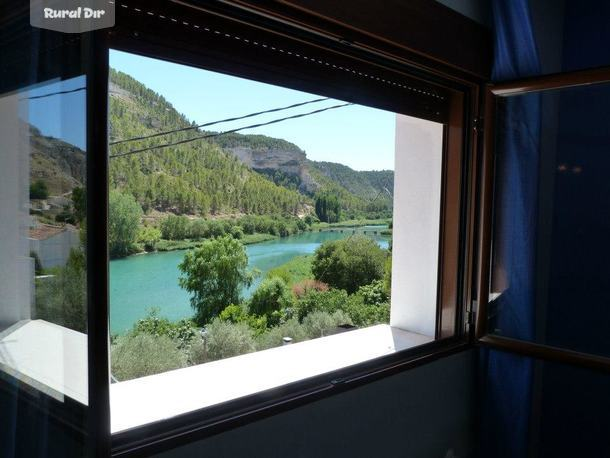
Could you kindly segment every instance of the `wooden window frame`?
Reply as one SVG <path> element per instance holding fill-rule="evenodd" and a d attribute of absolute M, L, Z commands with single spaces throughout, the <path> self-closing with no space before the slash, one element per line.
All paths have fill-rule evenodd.
<path fill-rule="evenodd" d="M 90 213 L 90 226 L 100 228 L 88 234 L 91 277 L 88 296 L 96 302 L 90 313 L 90 326 L 105 324 L 106 331 L 90 336 L 89 359 L 104 364 L 91 366 L 90 393 L 92 431 L 96 431 L 96 453 L 100 455 L 107 449 L 115 456 L 135 456 L 163 451 L 188 441 L 195 440 L 362 385 L 470 348 L 472 340 L 470 323 L 475 259 L 474 255 L 477 165 L 475 121 L 479 107 L 480 81 L 440 70 L 434 71 L 393 58 L 386 59 L 378 53 L 352 48 L 347 44 L 320 38 L 318 34 L 291 29 L 237 13 L 233 16 L 183 4 L 136 0 L 124 0 L 125 4 L 142 14 L 136 15 L 117 5 L 117 27 L 91 33 L 95 62 L 91 72 L 91 88 L 88 101 L 89 143 L 95 155 L 91 161 L 88 177 L 99 192 L 88 193 L 88 207 L 97 211 Z M 108 49 L 116 49 L 220 72 L 248 77 L 273 84 L 286 85 L 286 79 L 274 79 L 241 62 L 228 62 L 212 50 L 203 54 L 193 42 L 176 42 L 170 26 L 160 29 L 147 12 L 159 8 L 178 17 L 202 17 L 220 26 L 247 27 L 254 36 L 288 39 L 298 46 L 360 66 L 376 73 L 381 78 L 413 82 L 421 91 L 427 86 L 437 88 L 447 99 L 443 121 L 444 125 L 443 179 L 440 227 L 436 341 L 427 344 L 299 382 L 120 433 L 111 436 L 109 429 L 108 263 L 107 234 L 103 229 L 107 226 L 108 132 L 107 102 L 108 90 Z M 419 99 L 405 96 L 409 110 L 392 110 L 426 119 L 439 120 Z M 382 94 L 385 102 L 370 98 L 356 102 L 384 109 L 398 91 L 390 90 Z M 303 87 L 294 84 L 291 88 L 323 93 L 326 86 L 308 80 Z M 323 94 L 343 98 L 341 92 Z"/>
<path fill-rule="evenodd" d="M 480 212 L 478 226 L 479 236 L 478 245 L 477 300 L 475 340 L 477 344 L 489 348 L 507 351 L 534 358 L 585 367 L 610 372 L 610 358 L 571 350 L 564 348 L 497 335 L 490 332 L 488 328 L 488 312 L 491 272 L 494 178 L 495 155 L 494 150 L 495 134 L 494 125 L 497 97 L 507 97 L 531 93 L 590 85 L 610 82 L 610 67 L 590 70 L 578 71 L 524 79 L 493 85 L 487 85 L 484 102 L 485 133 L 481 169 L 481 189 L 479 197 Z"/>

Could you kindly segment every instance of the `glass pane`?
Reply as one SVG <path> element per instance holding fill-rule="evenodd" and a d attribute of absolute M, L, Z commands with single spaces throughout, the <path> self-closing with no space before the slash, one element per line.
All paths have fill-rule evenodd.
<path fill-rule="evenodd" d="M 444 125 L 264 83 L 111 50 L 109 91 L 110 135 L 110 188 L 109 205 L 111 363 L 113 380 L 111 387 L 112 431 L 117 432 L 163 418 L 206 407 L 329 372 L 434 340 L 436 329 L 437 280 Z M 163 392 L 163 402 L 150 405 L 151 392 Z"/>
<path fill-rule="evenodd" d="M 495 214 L 489 325 L 491 331 L 498 334 L 610 357 L 610 341 L 607 337 L 610 320 L 610 303 L 606 289 L 610 275 L 608 235 L 610 231 L 610 182 L 608 178 L 610 133 L 610 84 L 595 85 L 520 95 L 497 99 Z"/>
<path fill-rule="evenodd" d="M 70 57 L 78 45 L 68 49 L 55 46 L 53 59 L 45 51 L 46 35 L 35 42 L 40 46 L 32 50 L 33 60 L 12 60 L 12 72 L 4 73 L 0 85 L 0 341 L 0 446 L 2 456 L 48 456 L 79 457 L 87 455 L 86 442 L 88 392 L 86 274 L 85 242 L 86 144 L 86 80 L 78 59 L 54 59 L 59 56 Z M 29 55 L 31 51 L 22 49 L 22 54 Z"/>

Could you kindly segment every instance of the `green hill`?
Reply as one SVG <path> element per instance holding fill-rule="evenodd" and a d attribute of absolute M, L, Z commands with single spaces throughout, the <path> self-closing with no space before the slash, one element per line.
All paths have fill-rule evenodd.
<path fill-rule="evenodd" d="M 330 192 L 337 195 L 345 217 L 376 216 L 391 216 L 391 199 L 384 189 L 393 190 L 393 171 L 355 171 L 344 165 L 328 162 L 311 162 L 299 147 L 285 140 L 261 135 L 248 135 L 233 133 L 212 138 L 110 160 L 110 186 L 132 194 L 145 210 L 153 209 L 181 213 L 208 215 L 244 213 L 249 214 L 302 214 L 310 212 L 317 194 Z M 187 127 L 193 125 L 165 99 L 128 75 L 111 69 L 110 78 L 110 141 L 148 135 L 159 132 Z M 135 149 L 188 139 L 208 132 L 195 129 L 188 131 L 111 146 L 111 155 Z"/>
<path fill-rule="evenodd" d="M 151 209 L 201 215 L 225 213 L 282 214 L 298 214 L 310 199 L 295 191 L 277 185 L 249 168 L 233 155 L 222 150 L 218 144 L 202 140 L 144 153 L 110 159 L 110 186 L 132 194 L 145 210 Z M 187 119 L 176 111 L 162 96 L 147 88 L 126 74 L 111 69 L 110 80 L 110 141 L 148 135 L 158 132 L 183 128 L 191 125 Z M 111 154 L 118 154 L 137 148 L 142 148 L 186 139 L 201 135 L 201 131 L 184 131 L 165 136 L 111 146 Z"/>

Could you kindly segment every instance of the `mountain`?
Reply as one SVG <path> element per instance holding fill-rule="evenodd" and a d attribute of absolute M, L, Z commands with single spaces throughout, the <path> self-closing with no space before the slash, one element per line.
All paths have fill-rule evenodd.
<path fill-rule="evenodd" d="M 136 149 L 185 140 L 204 134 L 198 130 L 189 130 L 158 137 L 114 145 L 110 152 L 110 186 L 132 194 L 145 210 L 151 209 L 181 213 L 209 215 L 244 213 L 263 214 L 301 214 L 311 207 L 311 199 L 295 190 L 277 185 L 262 175 L 257 173 L 232 154 L 223 150 L 217 143 L 205 140 L 200 140 L 132 155 L 111 157 Z M 110 141 L 150 135 L 162 131 L 188 128 L 192 124 L 162 97 L 124 73 L 110 70 Z"/>
<path fill-rule="evenodd" d="M 36 127 L 29 125 L 30 141 L 30 181 L 34 182 L 38 180 L 44 181 L 51 195 L 60 195 L 70 192 L 75 187 L 80 186 L 84 183 L 86 175 L 86 157 L 84 152 L 75 146 L 59 139 L 43 135 Z"/>
<path fill-rule="evenodd" d="M 367 216 L 371 212 L 391 214 L 391 199 L 387 191 L 393 189 L 393 171 L 356 171 L 342 164 L 310 161 L 302 149 L 286 140 L 260 135 L 233 133 L 135 154 L 120 156 L 132 150 L 191 139 L 212 132 L 193 129 L 111 146 L 110 173 L 111 187 L 133 194 L 145 210 L 152 209 L 182 213 L 210 215 L 243 213 L 264 214 L 305 214 L 311 211 L 317 194 L 330 192 L 337 196 L 347 217 Z M 189 128 L 195 126 L 164 98 L 125 73 L 110 69 L 110 141 L 141 137 L 164 131 Z"/>

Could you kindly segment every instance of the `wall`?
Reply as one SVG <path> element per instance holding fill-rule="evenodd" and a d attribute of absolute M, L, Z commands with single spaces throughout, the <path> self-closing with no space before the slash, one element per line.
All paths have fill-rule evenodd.
<path fill-rule="evenodd" d="M 419 367 L 300 407 L 157 455 L 162 458 L 207 456 L 216 458 L 265 457 L 380 457 L 397 456 L 413 458 L 424 457 L 471 457 L 472 446 L 475 351 L 468 351 L 453 355 Z"/>

